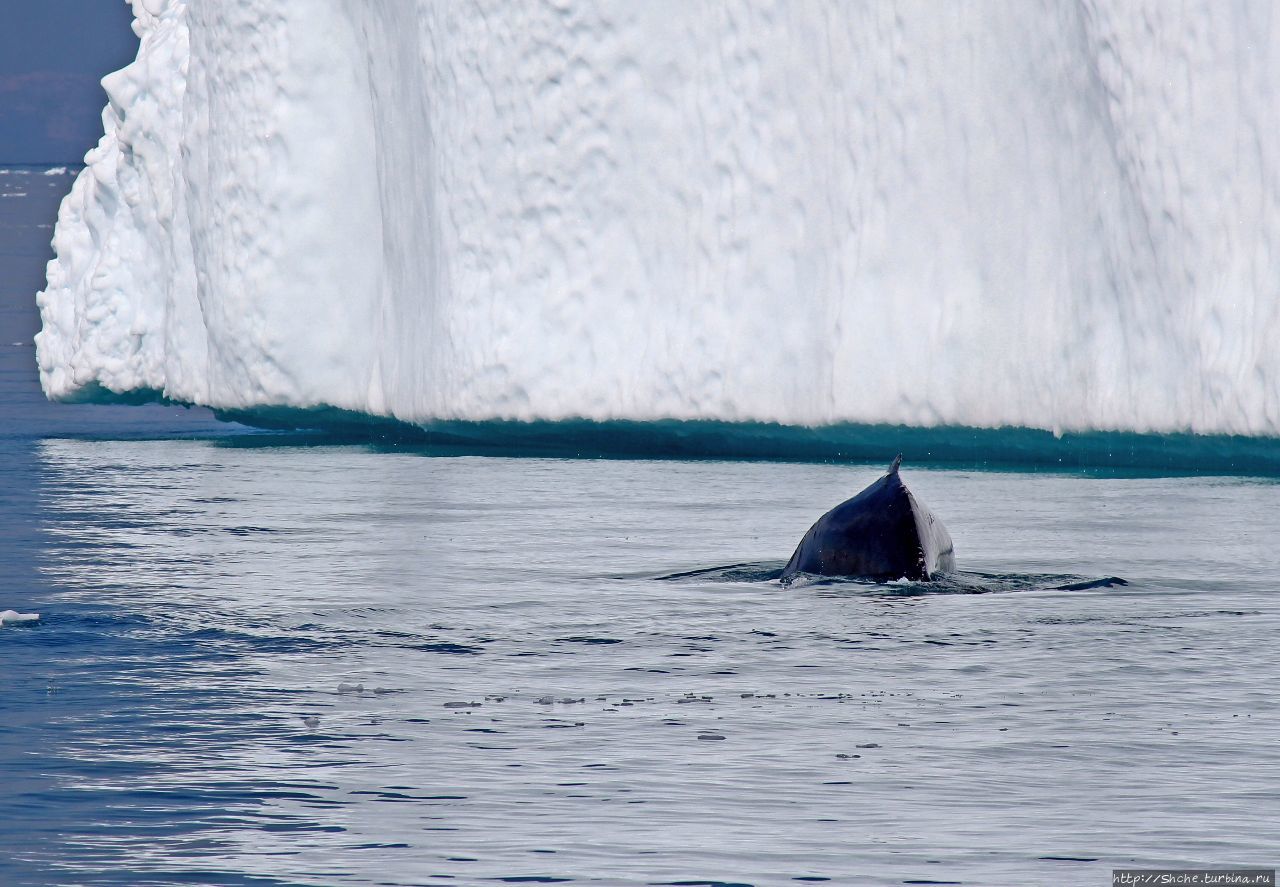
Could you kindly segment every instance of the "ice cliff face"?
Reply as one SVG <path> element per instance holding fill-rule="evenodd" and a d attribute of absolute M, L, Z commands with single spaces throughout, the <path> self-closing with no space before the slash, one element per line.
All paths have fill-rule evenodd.
<path fill-rule="evenodd" d="M 105 135 L 60 211 L 37 351 L 44 385 L 51 398 L 151 389 L 177 400 L 230 408 L 328 405 L 420 422 L 436 418 L 700 418 L 814 424 L 838 421 L 1280 434 L 1280 22 L 1269 2 L 832 3 L 827 0 L 617 0 L 599 3 L 399 0 L 133 0 L 141 46 L 136 63 L 106 78 Z"/>

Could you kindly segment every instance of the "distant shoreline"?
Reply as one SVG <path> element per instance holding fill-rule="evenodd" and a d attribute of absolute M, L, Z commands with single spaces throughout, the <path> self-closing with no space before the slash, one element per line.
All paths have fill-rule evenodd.
<path fill-rule="evenodd" d="M 37 171 L 46 172 L 52 170 L 63 170 L 69 173 L 77 173 L 85 168 L 86 164 L 82 162 L 74 163 L 53 162 L 43 163 L 10 163 L 0 162 L 0 171 L 7 172 L 28 172 Z"/>

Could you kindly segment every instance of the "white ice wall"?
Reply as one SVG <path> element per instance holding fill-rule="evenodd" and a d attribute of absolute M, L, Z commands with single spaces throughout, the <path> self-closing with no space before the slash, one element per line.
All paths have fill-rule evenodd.
<path fill-rule="evenodd" d="M 1280 433 L 1280 23 L 1269 2 L 1102 2 L 838 3 L 827 0 L 605 0 L 589 3 L 434 0 L 133 0 L 142 43 L 137 63 L 107 78 L 106 134 L 60 212 L 37 352 L 48 395 L 71 398 L 95 383 L 109 390 L 156 389 L 177 400 L 227 407 L 328 405 L 405 418 L 711 418 L 812 424 L 836 421 Z"/>

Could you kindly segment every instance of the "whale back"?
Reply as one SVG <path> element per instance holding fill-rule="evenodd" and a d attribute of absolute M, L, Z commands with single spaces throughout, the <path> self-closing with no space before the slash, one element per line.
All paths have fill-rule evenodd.
<path fill-rule="evenodd" d="M 898 474 L 899 456 L 887 474 L 819 518 L 802 539 L 780 577 L 786 579 L 799 572 L 829 576 L 850 576 L 885 579 L 929 580 L 937 573 L 954 569 L 954 553 L 951 537 L 942 522 L 909 491 Z"/>

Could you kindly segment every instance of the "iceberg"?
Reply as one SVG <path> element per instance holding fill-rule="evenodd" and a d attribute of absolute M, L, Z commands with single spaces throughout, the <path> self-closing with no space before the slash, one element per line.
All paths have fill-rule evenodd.
<path fill-rule="evenodd" d="M 133 0 L 138 59 L 105 79 L 104 133 L 59 211 L 36 345 L 42 385 L 53 400 L 162 398 L 251 416 L 273 410 L 327 408 L 406 422 L 689 420 L 819 427 L 838 423 L 1276 436 L 1280 429 L 1280 24 L 1268 2 L 1082 0 L 1078 3 L 833 4 L 820 0 L 602 0 L 598 3 L 399 0 Z"/>

